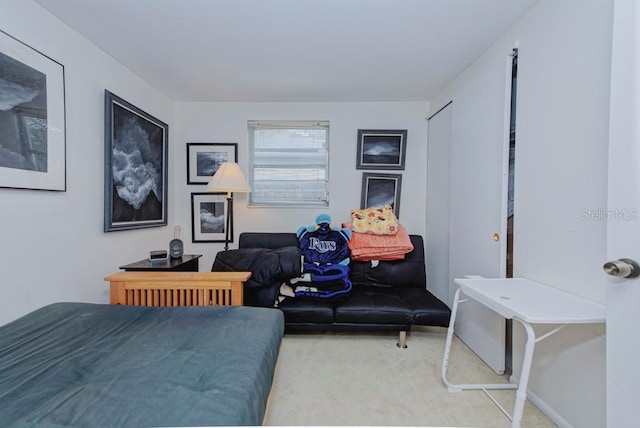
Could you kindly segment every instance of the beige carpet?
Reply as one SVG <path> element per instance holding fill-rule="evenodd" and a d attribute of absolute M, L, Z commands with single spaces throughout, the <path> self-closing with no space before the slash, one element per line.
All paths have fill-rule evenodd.
<path fill-rule="evenodd" d="M 465 391 L 450 393 L 441 380 L 441 365 L 446 335 L 445 328 L 421 328 L 408 334 L 408 349 L 396 348 L 397 335 L 390 333 L 337 333 L 287 334 L 284 338 L 264 424 L 274 426 L 373 426 L 478 427 L 497 428 L 510 426 L 510 422 L 482 391 Z M 449 367 L 449 381 L 456 383 L 489 382 L 507 382 L 506 377 L 497 375 L 456 338 L 453 344 Z M 532 404 L 527 401 L 522 427 L 555 427 L 553 423 Z M 515 393 L 511 391 L 495 391 L 494 395 L 503 406 L 511 412 Z"/>

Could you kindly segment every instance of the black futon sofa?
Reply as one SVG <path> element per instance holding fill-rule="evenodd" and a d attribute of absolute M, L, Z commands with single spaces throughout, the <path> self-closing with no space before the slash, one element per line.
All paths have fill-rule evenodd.
<path fill-rule="evenodd" d="M 374 267 L 370 261 L 350 261 L 350 278 L 353 285 L 352 290 L 346 295 L 330 300 L 307 298 L 285 298 L 277 306 L 285 315 L 285 332 L 314 331 L 399 331 L 398 347 L 406 347 L 406 333 L 414 325 L 447 327 L 450 319 L 450 308 L 427 290 L 423 240 L 420 235 L 410 235 L 413 251 L 405 255 L 405 259 L 396 261 L 381 261 Z M 239 238 L 239 247 L 235 254 L 243 255 L 242 250 L 254 252 L 267 249 L 249 265 L 238 266 L 238 271 L 250 267 L 263 278 L 261 285 L 258 277 L 244 285 L 245 304 L 255 306 L 272 306 L 280 286 L 281 280 L 265 287 L 264 276 L 260 263 L 277 264 L 271 251 L 281 252 L 298 246 L 298 240 L 295 233 L 242 233 Z M 212 270 L 222 271 L 235 269 L 222 261 L 219 252 Z M 227 258 L 236 259 L 234 254 L 226 254 Z"/>

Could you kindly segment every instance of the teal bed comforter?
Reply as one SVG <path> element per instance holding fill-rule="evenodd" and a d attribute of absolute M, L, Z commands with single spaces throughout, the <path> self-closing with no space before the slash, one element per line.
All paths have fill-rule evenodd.
<path fill-rule="evenodd" d="M 273 309 L 249 307 L 191 307 L 159 308 L 73 303 L 58 303 L 46 306 L 0 328 L 0 427 L 129 427 L 231 425 L 260 425 L 263 420 L 284 328 L 282 312 Z"/>

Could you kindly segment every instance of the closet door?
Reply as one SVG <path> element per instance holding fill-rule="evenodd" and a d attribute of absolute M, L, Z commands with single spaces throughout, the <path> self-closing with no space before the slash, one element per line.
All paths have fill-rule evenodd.
<path fill-rule="evenodd" d="M 449 252 L 450 182 L 450 149 L 451 145 L 452 105 L 448 104 L 428 119 L 427 183 L 427 201 L 426 212 L 427 218 L 425 243 L 427 284 L 429 290 L 438 298 L 451 306 L 449 295 Z"/>
<path fill-rule="evenodd" d="M 511 57 L 509 56 L 480 70 L 453 99 L 451 161 L 450 248 L 449 267 L 450 303 L 456 288 L 453 279 L 473 275 L 494 278 L 504 277 L 506 272 L 506 239 L 509 126 L 510 111 Z M 505 368 L 505 320 L 494 312 L 471 300 L 460 305 L 455 330 L 459 338 L 463 341 L 491 367 L 498 373 L 503 373 Z"/>

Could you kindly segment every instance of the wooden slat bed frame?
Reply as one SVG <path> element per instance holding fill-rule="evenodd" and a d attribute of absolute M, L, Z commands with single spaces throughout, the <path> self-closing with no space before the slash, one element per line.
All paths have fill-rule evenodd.
<path fill-rule="evenodd" d="M 251 276 L 250 272 L 125 272 L 116 273 L 104 278 L 110 282 L 110 303 L 114 304 L 161 307 L 166 306 L 241 306 L 243 302 L 243 283 Z"/>

